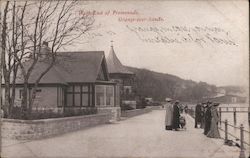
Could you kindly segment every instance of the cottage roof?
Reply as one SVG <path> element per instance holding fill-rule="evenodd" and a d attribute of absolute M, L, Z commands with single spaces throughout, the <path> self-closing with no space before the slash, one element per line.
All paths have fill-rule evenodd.
<path fill-rule="evenodd" d="M 110 74 L 114 73 L 123 74 L 134 74 L 128 70 L 127 69 L 126 67 L 122 65 L 122 64 L 116 55 L 114 51 L 114 49 L 112 45 L 111 47 L 108 58 L 107 57 L 107 61 L 108 69 Z"/>
<path fill-rule="evenodd" d="M 89 82 L 87 83 L 96 82 L 98 79 L 98 74 L 103 66 L 106 72 L 105 78 L 108 80 L 107 69 L 104 52 L 102 51 L 89 51 L 87 52 L 82 51 L 78 52 L 60 52 L 58 53 L 58 57 L 54 66 L 45 75 L 41 80 L 40 83 L 61 83 L 65 84 L 70 83 L 80 83 Z M 38 62 L 35 67 L 29 79 L 29 83 L 34 83 L 38 76 L 48 67 L 48 63 L 44 62 Z M 17 81 L 17 83 L 23 83 L 23 79 L 19 77 Z M 31 62 L 27 61 L 26 66 L 28 66 Z"/>

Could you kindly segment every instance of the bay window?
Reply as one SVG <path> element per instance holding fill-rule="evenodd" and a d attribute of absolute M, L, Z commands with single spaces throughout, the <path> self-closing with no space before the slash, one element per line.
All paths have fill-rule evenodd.
<path fill-rule="evenodd" d="M 97 85 L 95 87 L 96 96 L 95 98 L 97 107 L 98 106 L 114 106 L 114 88 L 113 86 L 105 85 Z"/>

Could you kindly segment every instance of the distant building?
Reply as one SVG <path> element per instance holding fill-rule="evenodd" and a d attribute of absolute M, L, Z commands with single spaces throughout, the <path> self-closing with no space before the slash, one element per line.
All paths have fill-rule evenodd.
<path fill-rule="evenodd" d="M 213 102 L 228 103 L 245 103 L 247 102 L 247 98 L 245 94 L 239 91 L 229 92 L 228 92 L 223 88 L 218 88 L 217 90 L 217 94 L 214 96 L 206 98 L 208 100 L 215 101 Z"/>
<path fill-rule="evenodd" d="M 222 94 L 212 97 L 206 99 L 208 100 L 221 103 L 230 103 L 228 104 L 233 103 L 246 103 L 247 99 L 246 101 L 247 98 L 243 96 L 228 94 Z"/>
<path fill-rule="evenodd" d="M 129 103 L 134 103 L 130 105 L 133 106 L 135 108 L 136 105 L 134 101 L 135 99 L 134 82 L 135 84 L 135 74 L 127 69 L 126 67 L 122 65 L 122 64 L 116 55 L 112 44 L 111 47 L 109 54 L 107 58 L 107 62 L 110 79 L 114 82 L 118 84 L 119 89 L 120 101 L 121 107 L 123 102 L 124 104 Z"/>

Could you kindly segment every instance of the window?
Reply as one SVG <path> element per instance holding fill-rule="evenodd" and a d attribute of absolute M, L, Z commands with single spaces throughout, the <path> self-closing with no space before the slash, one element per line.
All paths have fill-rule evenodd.
<path fill-rule="evenodd" d="M 80 93 L 75 93 L 74 96 L 74 105 L 77 106 L 81 106 L 81 98 Z"/>
<path fill-rule="evenodd" d="M 115 97 L 116 95 L 116 100 L 115 98 L 116 102 L 116 106 L 120 106 L 120 89 L 119 85 L 116 85 L 115 95 L 116 93 Z"/>
<path fill-rule="evenodd" d="M 67 89 L 67 92 L 73 92 L 73 86 L 69 86 Z"/>
<path fill-rule="evenodd" d="M 74 86 L 69 86 L 67 89 L 67 98 L 66 96 L 67 100 L 67 105 L 65 106 L 88 106 L 92 105 L 92 101 L 90 101 L 92 98 L 88 96 L 92 96 L 91 93 L 92 91 L 90 89 L 90 85 L 72 85 Z"/>
<path fill-rule="evenodd" d="M 74 92 L 76 93 L 80 93 L 81 91 L 81 86 L 74 86 Z"/>
<path fill-rule="evenodd" d="M 74 91 L 74 87 L 73 86 L 69 86 L 68 88 L 67 86 L 67 97 L 66 98 L 67 102 L 66 106 L 73 106 L 74 104 L 74 97 L 73 93 Z"/>
<path fill-rule="evenodd" d="M 40 96 L 41 98 L 40 93 L 43 91 L 41 89 L 36 89 L 36 96 L 34 96 L 38 99 Z"/>
<path fill-rule="evenodd" d="M 125 95 L 127 95 L 132 93 L 132 87 L 130 86 L 124 86 L 124 91 Z"/>
<path fill-rule="evenodd" d="M 22 99 L 23 91 L 21 88 L 19 91 L 19 99 Z"/>
<path fill-rule="evenodd" d="M 73 106 L 73 94 L 69 93 L 67 95 L 67 104 L 65 105 L 69 106 Z"/>
<path fill-rule="evenodd" d="M 113 86 L 97 85 L 96 86 L 96 105 L 99 106 L 113 106 L 114 104 L 114 88 Z"/>
<path fill-rule="evenodd" d="M 88 94 L 86 93 L 82 93 L 82 105 L 84 106 L 88 106 L 89 105 L 88 100 Z M 91 104 L 90 103 L 90 105 L 91 105 Z"/>
<path fill-rule="evenodd" d="M 88 92 L 88 86 L 82 86 L 82 92 Z"/>

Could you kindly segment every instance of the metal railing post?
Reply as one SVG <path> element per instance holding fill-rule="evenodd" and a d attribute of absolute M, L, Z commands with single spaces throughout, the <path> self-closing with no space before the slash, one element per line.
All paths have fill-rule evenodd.
<path fill-rule="evenodd" d="M 234 113 L 233 111 L 234 119 L 234 125 L 236 125 L 236 108 L 234 106 Z"/>
<path fill-rule="evenodd" d="M 250 126 L 250 107 L 248 107 L 248 122 Z"/>
<path fill-rule="evenodd" d="M 221 107 L 219 107 L 219 116 L 220 126 L 221 124 L 221 116 L 222 114 Z"/>
<path fill-rule="evenodd" d="M 243 124 L 241 124 L 240 129 L 240 154 L 239 158 L 245 158 L 245 154 L 244 143 L 244 129 Z"/>
<path fill-rule="evenodd" d="M 224 143 L 227 144 L 228 142 L 228 122 L 226 118 L 225 123 L 225 138 Z"/>

